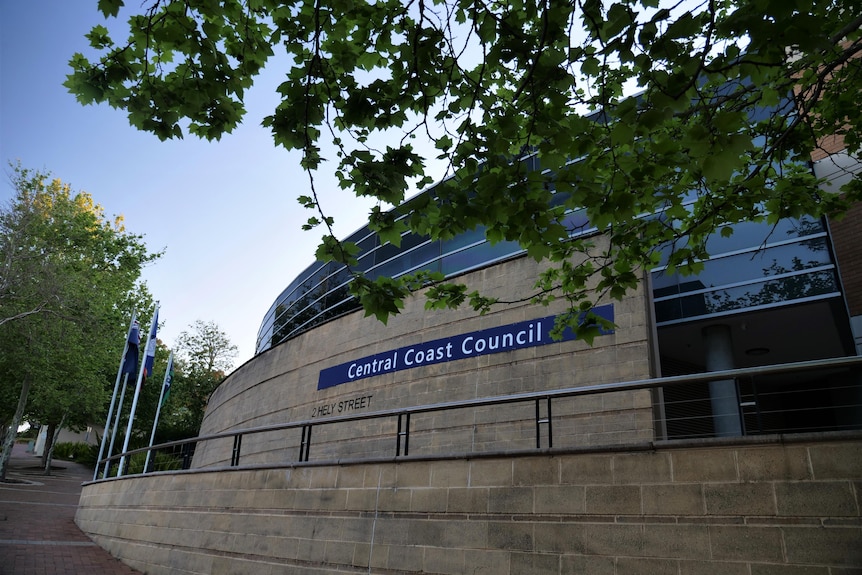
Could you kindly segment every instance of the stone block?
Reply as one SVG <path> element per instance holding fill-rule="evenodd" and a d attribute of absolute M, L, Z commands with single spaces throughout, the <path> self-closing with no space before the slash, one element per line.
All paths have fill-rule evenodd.
<path fill-rule="evenodd" d="M 826 443 L 809 445 L 808 450 L 814 479 L 818 480 L 833 479 L 857 479 L 862 477 L 862 442 L 855 441 L 843 443 Z"/>
<path fill-rule="evenodd" d="M 679 575 L 750 575 L 748 563 L 738 562 L 730 562 L 712 561 L 704 559 L 691 561 L 685 560 L 679 562 Z"/>
<path fill-rule="evenodd" d="M 752 564 L 750 574 L 755 575 L 839 575 L 836 571 L 831 570 L 827 567 L 819 566 L 808 566 L 777 564 Z"/>
<path fill-rule="evenodd" d="M 673 481 L 678 482 L 699 482 L 736 481 L 738 477 L 736 465 L 735 451 L 727 449 L 700 449 L 671 452 L 673 471 Z"/>
<path fill-rule="evenodd" d="M 390 545 L 388 552 L 388 559 L 386 564 L 386 568 L 401 572 L 414 572 L 419 570 L 423 564 L 424 558 L 424 547 L 397 545 Z"/>
<path fill-rule="evenodd" d="M 773 489 L 771 484 L 757 483 L 717 483 L 704 485 L 704 497 L 707 515 L 769 516 L 774 516 L 776 513 Z"/>
<path fill-rule="evenodd" d="M 642 486 L 641 490 L 643 501 L 643 513 L 648 516 L 657 515 L 670 515 L 677 516 L 681 515 L 692 516 L 702 515 L 705 511 L 705 507 L 702 488 L 701 484 L 659 484 Z"/>
<path fill-rule="evenodd" d="M 514 552 L 510 554 L 510 575 L 560 575 L 559 558 L 555 555 L 543 555 L 531 553 L 520 553 Z"/>
<path fill-rule="evenodd" d="M 710 556 L 710 542 L 708 528 L 702 525 L 686 525 L 647 523 L 643 527 L 643 551 L 645 556 L 675 559 L 695 559 Z"/>
<path fill-rule="evenodd" d="M 310 468 L 312 471 L 309 478 L 309 483 L 308 487 L 312 489 L 331 489 L 336 487 L 338 475 L 338 468 L 334 466 L 323 466 L 321 467 L 314 467 Z"/>
<path fill-rule="evenodd" d="M 429 487 L 430 485 L 432 462 L 411 462 L 397 465 L 396 486 L 401 487 L 411 488 L 414 487 Z"/>
<path fill-rule="evenodd" d="M 369 544 L 356 544 L 353 564 L 365 567 L 368 567 L 368 571 L 375 570 L 381 570 L 385 569 L 388 563 L 389 553 L 389 546 L 375 543 L 373 546 Z"/>
<path fill-rule="evenodd" d="M 743 525 L 710 525 L 709 530 L 713 558 L 718 560 L 750 562 L 783 562 L 782 536 L 780 527 L 758 527 Z"/>
<path fill-rule="evenodd" d="M 365 486 L 365 475 L 366 471 L 364 466 L 360 465 L 346 465 L 338 468 L 337 472 L 336 487 L 341 488 L 352 488 Z"/>
<path fill-rule="evenodd" d="M 338 541 L 343 539 L 342 530 L 343 522 L 341 516 L 331 515 L 321 515 L 306 522 L 306 525 L 311 525 L 311 531 L 307 535 L 315 540 L 324 541 Z"/>
<path fill-rule="evenodd" d="M 862 568 L 862 527 L 858 526 L 848 527 L 787 527 L 783 529 L 788 563 L 815 564 Z"/>
<path fill-rule="evenodd" d="M 669 483 L 672 477 L 670 453 L 645 452 L 641 453 L 618 454 L 613 457 L 613 477 L 614 483 L 623 484 Z"/>
<path fill-rule="evenodd" d="M 488 509 L 490 513 L 515 514 L 520 514 L 531 513 L 533 510 L 533 489 L 528 487 L 493 487 L 489 489 L 489 498 Z"/>
<path fill-rule="evenodd" d="M 309 489 L 297 493 L 296 503 L 297 509 L 316 510 L 342 510 L 346 509 L 347 491 L 334 489 Z"/>
<path fill-rule="evenodd" d="M 464 553 L 464 560 L 465 568 L 464 573 L 472 575 L 499 575 L 509 573 L 510 555 L 507 551 L 495 551 L 484 549 L 473 550 L 468 548 Z"/>
<path fill-rule="evenodd" d="M 572 485 L 550 486 L 538 486 L 534 488 L 534 509 L 537 514 L 582 514 L 586 512 L 585 493 L 585 487 Z"/>
<path fill-rule="evenodd" d="M 388 518 L 383 520 L 379 517 L 374 526 L 374 540 L 375 544 L 379 543 L 385 545 L 404 545 L 408 544 L 409 538 L 409 529 L 412 525 L 411 520 L 405 519 Z"/>
<path fill-rule="evenodd" d="M 327 563 L 339 565 L 352 566 L 353 557 L 355 556 L 355 544 L 338 541 L 327 541 L 324 550 L 324 559 Z"/>
<path fill-rule="evenodd" d="M 390 488 L 381 488 L 378 494 L 377 505 L 377 509 L 381 511 L 390 512 L 409 511 L 411 503 L 412 490 L 408 489 Z"/>
<path fill-rule="evenodd" d="M 584 555 L 595 555 L 616 556 L 623 549 L 626 555 L 633 557 L 643 557 L 643 526 L 634 524 L 596 523 L 589 524 L 584 537 Z"/>
<path fill-rule="evenodd" d="M 592 484 L 609 484 L 613 482 L 612 459 L 609 455 L 584 455 L 564 458 L 561 462 L 561 484 L 587 485 Z"/>
<path fill-rule="evenodd" d="M 361 465 L 366 469 L 364 486 L 377 488 L 380 487 L 395 487 L 397 483 L 397 479 L 396 466 L 390 465 Z"/>
<path fill-rule="evenodd" d="M 432 487 L 466 487 L 469 480 L 469 467 L 462 461 L 442 461 L 436 462 L 432 465 L 430 483 Z"/>
<path fill-rule="evenodd" d="M 324 560 L 327 541 L 313 539 L 309 540 L 300 540 L 298 546 L 298 560 L 316 563 L 323 562 Z"/>
<path fill-rule="evenodd" d="M 636 557 L 618 557 L 616 561 L 616 575 L 678 575 L 678 566 L 677 561 L 665 559 L 660 559 Z"/>
<path fill-rule="evenodd" d="M 782 446 L 763 446 L 754 448 L 741 448 L 737 450 L 737 458 L 739 469 L 740 481 L 796 480 L 807 480 L 812 479 L 808 458 L 808 451 L 805 447 Z"/>
<path fill-rule="evenodd" d="M 488 548 L 488 529 L 486 524 L 481 521 L 469 520 L 446 520 L 441 522 L 444 526 L 441 535 L 441 547 L 447 548 L 484 549 Z"/>
<path fill-rule="evenodd" d="M 547 458 L 521 458 L 513 460 L 513 481 L 515 486 L 557 485 L 560 481 L 560 458 L 549 457 Z"/>
<path fill-rule="evenodd" d="M 569 554 L 583 554 L 585 549 L 585 539 L 589 537 L 590 524 L 579 523 L 536 522 L 534 530 L 536 551 L 542 553 Z"/>
<path fill-rule="evenodd" d="M 778 514 L 785 516 L 834 517 L 851 516 L 859 516 L 859 509 L 855 494 L 851 483 L 843 481 L 831 481 L 829 482 L 780 482 L 775 484 L 775 490 Z"/>
<path fill-rule="evenodd" d="M 587 485 L 585 489 L 585 513 L 595 515 L 612 515 L 621 514 L 638 515 L 642 513 L 642 505 L 640 487 L 625 485 Z"/>
<path fill-rule="evenodd" d="M 512 461 L 507 459 L 497 460 L 489 460 L 474 460 L 470 462 L 470 486 L 509 486 L 513 485 L 513 466 Z"/>
<path fill-rule="evenodd" d="M 296 559 L 300 554 L 299 548 L 300 540 L 296 538 L 292 538 L 278 537 L 274 543 L 273 550 L 273 557 L 283 559 Z"/>
<path fill-rule="evenodd" d="M 410 510 L 414 512 L 427 513 L 445 512 L 447 508 L 448 496 L 447 490 L 443 488 L 417 488 L 412 490 Z"/>
<path fill-rule="evenodd" d="M 533 532 L 533 527 L 531 523 L 509 522 L 489 522 L 488 527 L 488 545 L 490 549 L 531 551 L 534 549 Z"/>
<path fill-rule="evenodd" d="M 474 487 L 472 488 L 449 488 L 448 493 L 447 513 L 487 513 L 489 501 L 489 488 L 485 487 Z"/>
<path fill-rule="evenodd" d="M 560 574 L 567 574 L 604 575 L 616 575 L 614 557 L 609 557 L 589 555 L 563 555 L 560 560 Z"/>
<path fill-rule="evenodd" d="M 462 575 L 465 571 L 465 557 L 463 549 L 449 549 L 433 547 L 426 547 L 424 550 L 424 559 L 422 566 L 424 572 L 447 575 Z"/>
<path fill-rule="evenodd" d="M 346 489 L 347 493 L 345 507 L 346 510 L 357 511 L 361 511 L 365 510 L 370 511 L 377 509 L 378 497 L 378 489 L 366 489 Z"/>

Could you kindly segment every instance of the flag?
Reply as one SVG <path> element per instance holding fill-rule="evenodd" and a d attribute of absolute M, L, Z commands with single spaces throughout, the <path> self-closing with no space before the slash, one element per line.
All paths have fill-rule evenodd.
<path fill-rule="evenodd" d="M 145 357 L 144 361 L 143 380 L 145 382 L 147 377 L 152 374 L 153 370 L 154 362 L 156 351 L 156 336 L 158 328 L 158 308 L 157 306 L 153 317 L 149 336 L 147 340 Z"/>
<path fill-rule="evenodd" d="M 139 325 L 136 319 L 133 323 L 129 332 L 128 343 L 121 373 L 131 375 L 133 378 L 136 374 L 138 369 L 140 336 L 139 331 Z"/>
<path fill-rule="evenodd" d="M 165 376 L 162 396 L 162 400 L 160 406 L 161 408 L 167 401 L 169 396 L 171 385 L 174 374 L 173 369 L 173 354 L 171 354 L 169 358 L 168 364 L 166 370 Z"/>

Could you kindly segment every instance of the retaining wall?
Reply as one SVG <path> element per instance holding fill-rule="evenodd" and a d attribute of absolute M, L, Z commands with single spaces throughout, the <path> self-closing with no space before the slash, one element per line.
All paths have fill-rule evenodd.
<path fill-rule="evenodd" d="M 99 544 L 129 565 L 148 574 L 323 574 L 327 573 L 430 574 L 630 574 L 848 575 L 862 572 L 862 434 L 746 438 L 686 443 L 641 444 L 603 452 L 515 454 L 444 460 L 413 459 L 346 465 L 331 464 L 153 474 L 85 485 L 75 522 Z"/>

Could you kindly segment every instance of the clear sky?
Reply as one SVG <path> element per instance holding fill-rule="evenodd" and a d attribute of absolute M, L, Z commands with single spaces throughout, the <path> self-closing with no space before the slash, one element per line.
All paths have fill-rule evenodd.
<path fill-rule="evenodd" d="M 301 226 L 311 214 L 299 206 L 295 198 L 310 191 L 307 177 L 299 167 L 299 155 L 274 146 L 270 133 L 259 122 L 274 110 L 278 98 L 274 88 L 283 80 L 283 72 L 269 69 L 245 98 L 248 113 L 240 129 L 212 144 L 195 138 L 166 142 L 130 127 L 123 111 L 104 106 L 81 106 L 62 85 L 70 70 L 67 63 L 74 52 L 89 53 L 85 34 L 97 23 L 119 31 L 126 18 L 105 22 L 94 0 L 0 0 L 0 157 L 4 174 L 0 181 L 0 202 L 12 196 L 8 163 L 20 161 L 25 168 L 48 170 L 77 190 L 89 192 L 109 216 L 124 215 L 127 231 L 144 235 L 149 251 L 166 250 L 162 259 L 145 269 L 144 279 L 161 306 L 159 338 L 172 348 L 178 334 L 197 320 L 214 321 L 240 349 L 235 367 L 252 357 L 259 323 L 275 298 L 312 260 L 321 233 L 301 231 Z M 336 219 L 336 233 L 342 238 L 362 225 L 370 205 L 337 188 L 331 174 L 317 174 L 316 187 L 328 212 Z M 125 40 L 125 34 L 113 33 L 114 41 Z"/>

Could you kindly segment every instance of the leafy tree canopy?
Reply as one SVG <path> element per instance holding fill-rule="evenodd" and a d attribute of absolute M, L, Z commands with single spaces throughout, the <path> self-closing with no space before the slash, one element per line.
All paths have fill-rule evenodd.
<path fill-rule="evenodd" d="M 858 178 L 845 186 L 843 196 L 822 192 L 808 168 L 809 155 L 829 134 L 841 137 L 851 151 L 859 150 L 862 4 L 842 1 L 764 0 L 665 2 L 658 0 L 572 0 L 568 2 L 413 0 L 246 0 L 200 1 L 152 0 L 128 20 L 129 38 L 115 43 L 104 26 L 96 26 L 87 37 L 98 56 L 73 55 L 67 86 L 82 103 L 103 102 L 126 110 L 131 124 L 165 139 L 191 134 L 213 140 L 233 130 L 244 117 L 243 96 L 277 50 L 286 53 L 287 67 L 278 106 L 264 121 L 278 146 L 300 151 L 311 185 L 299 202 L 316 212 L 306 227 L 329 226 L 317 256 L 352 265 L 357 248 L 331 237 L 331 220 L 319 209 L 313 175 L 329 159 L 343 189 L 380 200 L 370 216 L 371 227 L 396 245 L 406 229 L 438 238 L 481 227 L 491 241 L 515 240 L 534 258 L 553 262 L 530 295 L 544 302 L 563 295 L 575 310 L 590 308 L 600 294 L 619 297 L 636 285 L 641 270 L 657 261 L 656 247 L 688 234 L 690 240 L 670 257 L 670 270 L 696 271 L 709 233 L 730 234 L 733 222 L 836 213 L 862 195 Z M 351 286 L 367 310 L 384 320 L 397 311 L 412 287 L 440 277 L 357 279 Z M 399 221 L 384 206 L 399 204 L 411 188 L 432 183 L 415 145 L 429 141 L 449 166 L 449 176 Z M 429 293 L 428 307 L 457 305 L 467 301 L 481 311 L 495 302 L 454 284 L 438 284 Z M 587 236 L 574 239 L 564 213 L 580 208 L 609 241 L 597 245 Z M 99 8 L 106 17 L 117 17 L 123 0 L 99 0 Z M 334 144 L 334 157 L 321 157 Z"/>
<path fill-rule="evenodd" d="M 176 341 L 176 376 L 172 385 L 169 424 L 173 426 L 175 434 L 184 433 L 184 437 L 194 436 L 198 433 L 210 395 L 225 377 L 225 373 L 231 369 L 238 350 L 228 337 L 215 322 L 198 320 L 189 326 L 190 330 L 181 332 Z"/>
<path fill-rule="evenodd" d="M 70 186 L 48 174 L 15 166 L 11 181 L 16 195 L 0 211 L 0 394 L 0 422 L 14 431 L 6 438 L 0 472 L 2 476 L 12 437 L 21 418 L 49 425 L 63 424 L 74 429 L 94 422 L 107 404 L 128 323 L 128 310 L 146 303 L 150 296 L 139 280 L 142 267 L 161 255 L 148 252 L 140 236 L 125 231 L 121 219 L 107 220 L 101 207 L 86 192 L 73 192 Z"/>

